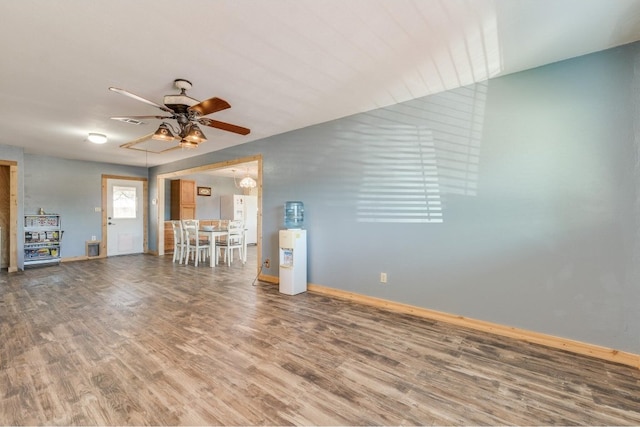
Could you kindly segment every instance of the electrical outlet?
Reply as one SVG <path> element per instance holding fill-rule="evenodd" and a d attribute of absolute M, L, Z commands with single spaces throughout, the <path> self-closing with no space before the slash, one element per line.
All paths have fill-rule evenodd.
<path fill-rule="evenodd" d="M 268 269 L 270 268 L 270 259 L 266 258 L 268 259 L 265 259 L 264 263 L 264 267 Z"/>
<path fill-rule="evenodd" d="M 92 236 L 91 237 L 91 241 L 96 241 L 96 236 L 94 235 Z"/>
<path fill-rule="evenodd" d="M 387 283 L 387 273 L 381 272 L 380 275 L 380 282 L 383 283 Z"/>

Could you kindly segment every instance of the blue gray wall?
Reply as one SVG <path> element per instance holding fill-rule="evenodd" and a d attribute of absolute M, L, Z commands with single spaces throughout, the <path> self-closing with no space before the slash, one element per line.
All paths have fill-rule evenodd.
<path fill-rule="evenodd" d="M 308 281 L 315 284 L 628 351 L 640 354 L 640 198 L 638 192 L 638 44 L 634 44 L 512 75 L 250 143 L 151 170 L 153 188 L 156 174 L 257 154 L 264 155 L 263 228 L 264 244 L 262 258 L 278 259 L 277 231 L 282 227 L 283 204 L 289 199 L 305 202 L 308 237 Z M 379 283 L 380 272 L 387 272 L 388 284 Z M 277 262 L 266 274 L 277 275 Z"/>
<path fill-rule="evenodd" d="M 134 167 L 103 163 L 68 160 L 44 156 L 24 154 L 24 213 L 35 213 L 42 207 L 47 213 L 57 213 L 61 215 L 62 228 L 64 232 L 61 244 L 61 253 L 63 258 L 83 257 L 86 253 L 85 242 L 95 235 L 102 240 L 102 212 L 95 212 L 95 207 L 101 207 L 102 174 L 135 177 L 147 177 L 147 169 L 143 167 Z M 20 267 L 22 264 L 23 248 L 20 241 L 18 250 Z"/>

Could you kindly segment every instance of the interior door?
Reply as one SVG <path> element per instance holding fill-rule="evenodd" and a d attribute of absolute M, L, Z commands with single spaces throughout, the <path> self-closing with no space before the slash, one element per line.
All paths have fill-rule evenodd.
<path fill-rule="evenodd" d="M 137 180 L 107 179 L 107 256 L 111 256 L 140 253 L 144 251 L 144 229 L 143 204 L 143 183 Z"/>

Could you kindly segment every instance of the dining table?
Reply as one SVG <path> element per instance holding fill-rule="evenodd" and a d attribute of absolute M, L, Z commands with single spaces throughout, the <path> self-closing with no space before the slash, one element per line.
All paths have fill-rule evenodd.
<path fill-rule="evenodd" d="M 210 267 L 214 268 L 217 264 L 217 254 L 216 237 L 227 236 L 228 230 L 225 228 L 201 228 L 197 231 L 200 235 L 207 236 L 212 250 L 210 257 Z M 242 258 L 243 264 L 246 263 L 247 251 L 246 234 L 248 229 L 244 227 L 243 233 L 243 237 Z"/>

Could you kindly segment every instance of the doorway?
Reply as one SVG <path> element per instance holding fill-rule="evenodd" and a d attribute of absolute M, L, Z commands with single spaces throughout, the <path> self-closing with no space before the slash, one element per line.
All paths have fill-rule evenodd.
<path fill-rule="evenodd" d="M 9 273 L 18 271 L 17 260 L 17 246 L 18 242 L 17 237 L 18 217 L 17 219 L 18 209 L 18 164 L 14 161 L 0 160 L 0 187 L 1 189 L 0 196 L 0 264 L 2 268 L 6 268 Z"/>
<path fill-rule="evenodd" d="M 256 244 L 257 260 L 261 260 L 262 244 L 262 155 L 255 155 L 197 167 L 158 175 L 157 178 L 157 194 L 156 198 L 152 203 L 157 204 L 158 208 L 158 219 L 156 240 L 157 246 L 157 255 L 163 255 L 172 249 L 165 247 L 165 234 L 171 232 L 170 223 L 167 227 L 166 212 L 166 205 L 165 190 L 169 184 L 169 181 L 175 179 L 189 175 L 210 173 L 210 172 L 234 167 L 241 171 L 245 170 L 243 165 L 251 163 L 257 163 L 257 172 L 256 176 L 257 186 L 257 240 Z M 256 270 L 259 272 L 260 262 L 256 261 Z M 171 247 L 171 242 L 167 242 Z"/>
<path fill-rule="evenodd" d="M 9 185 L 10 178 L 9 167 L 4 165 L 0 165 L 0 187 L 3 191 L 0 191 L 0 268 L 8 268 L 9 262 L 9 239 L 10 209 L 10 196 Z"/>
<path fill-rule="evenodd" d="M 102 235 L 103 239 L 101 246 L 101 256 L 113 256 L 146 252 L 148 248 L 147 235 L 148 213 L 147 202 L 147 178 L 140 178 L 103 175 L 102 180 L 103 231 Z"/>

